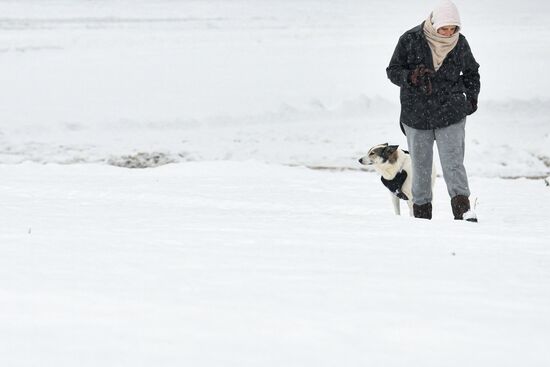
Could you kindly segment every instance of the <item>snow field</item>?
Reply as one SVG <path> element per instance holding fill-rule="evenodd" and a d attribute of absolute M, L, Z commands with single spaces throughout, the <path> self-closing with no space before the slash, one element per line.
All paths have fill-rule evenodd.
<path fill-rule="evenodd" d="M 398 88 L 388 82 L 384 71 L 400 34 L 425 19 L 434 2 L 388 1 L 148 0 L 79 1 L 5 0 L 0 1 L 0 281 L 0 366 L 209 366 L 541 366 L 550 366 L 550 259 L 549 255 L 550 95 L 545 71 L 550 47 L 550 2 L 457 1 L 470 45 L 481 65 L 482 87 L 478 112 L 467 120 L 466 163 L 480 224 L 453 221 L 443 179 L 437 179 L 433 222 L 393 216 L 390 200 L 376 173 L 362 172 L 356 160 L 377 143 L 407 144 L 398 127 Z M 148 167 L 164 165 L 155 169 L 129 170 L 110 165 Z M 506 180 L 502 177 L 534 177 L 546 180 Z M 333 167 L 335 171 L 304 169 Z"/>
<path fill-rule="evenodd" d="M 330 172 L 251 162 L 202 162 L 171 165 L 145 170 L 131 170 L 99 165 L 35 165 L 1 166 L 3 201 L 0 270 L 0 330 L 0 364 L 14 366 L 130 365 L 265 366 L 400 365 L 454 366 L 515 365 L 545 366 L 550 359 L 546 346 L 550 321 L 550 258 L 547 207 L 539 204 L 549 198 L 550 192 L 541 180 L 501 180 L 474 178 L 471 184 L 480 200 L 477 210 L 480 224 L 453 221 L 443 182 L 438 179 L 433 222 L 393 216 L 390 201 L 376 174 L 364 172 Z"/>

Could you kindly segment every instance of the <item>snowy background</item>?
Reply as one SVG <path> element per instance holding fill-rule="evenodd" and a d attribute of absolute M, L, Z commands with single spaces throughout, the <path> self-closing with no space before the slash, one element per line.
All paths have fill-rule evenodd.
<path fill-rule="evenodd" d="M 406 143 L 398 128 L 398 88 L 389 82 L 384 72 L 400 34 L 424 20 L 433 5 L 431 1 L 252 1 L 143 1 L 0 1 L 0 116 L 0 162 L 120 163 L 124 156 L 159 153 L 165 161 L 240 160 L 250 159 L 288 164 L 358 168 L 355 160 L 371 146 L 381 142 Z M 467 165 L 472 176 L 544 176 L 550 171 L 550 136 L 548 126 L 550 95 L 545 63 L 550 47 L 550 3 L 543 1 L 514 2 L 486 1 L 482 3 L 459 1 L 465 33 L 481 66 L 482 84 L 479 112 L 469 120 Z"/>
<path fill-rule="evenodd" d="M 478 112 L 468 119 L 466 161 L 480 224 L 453 222 L 443 180 L 437 182 L 432 223 L 393 216 L 390 201 L 376 174 L 362 169 L 356 161 L 373 145 L 386 142 L 407 146 L 399 127 L 398 88 L 388 81 L 384 72 L 399 36 L 425 19 L 435 1 L 143 0 L 0 0 L 0 287 L 0 366 L 172 366 L 185 364 L 196 366 L 465 366 L 550 366 L 550 189 L 543 179 L 550 175 L 550 92 L 546 61 L 550 51 L 549 1 L 458 1 L 464 32 L 480 65 L 482 87 Z M 141 171 L 117 167 L 158 167 Z"/>

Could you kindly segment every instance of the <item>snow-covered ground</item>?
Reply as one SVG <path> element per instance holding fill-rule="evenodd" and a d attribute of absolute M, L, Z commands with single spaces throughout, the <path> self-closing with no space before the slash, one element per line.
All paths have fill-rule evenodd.
<path fill-rule="evenodd" d="M 550 366 L 550 183 L 540 179 L 550 175 L 550 92 L 545 62 L 550 54 L 550 2 L 456 1 L 462 14 L 463 29 L 481 66 L 482 86 L 478 112 L 468 120 L 466 161 L 480 224 L 452 221 L 449 202 L 442 178 L 437 181 L 432 222 L 393 216 L 389 197 L 375 173 L 362 171 L 356 160 L 372 145 L 385 142 L 407 145 L 398 127 L 398 89 L 386 79 L 385 68 L 400 34 L 426 18 L 433 1 L 193 0 L 0 0 L 0 345 L 0 366 L 368 366 Z M 158 166 L 141 171 L 117 167 Z"/>
<path fill-rule="evenodd" d="M 144 170 L 131 170 L 101 165 L 42 165 L 0 166 L 2 214 L 0 273 L 0 365 L 5 366 L 368 366 L 547 366 L 550 362 L 550 235 L 548 229 L 548 207 L 539 204 L 550 199 L 550 190 L 539 180 L 472 179 L 478 195 L 480 224 L 452 221 L 443 181 L 438 181 L 433 222 L 393 216 L 390 201 L 376 175 L 359 172 L 332 172 L 251 162 L 194 162 Z"/>

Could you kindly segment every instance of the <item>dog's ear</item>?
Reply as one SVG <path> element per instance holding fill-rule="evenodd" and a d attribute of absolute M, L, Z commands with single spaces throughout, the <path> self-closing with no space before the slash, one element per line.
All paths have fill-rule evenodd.
<path fill-rule="evenodd" d="M 399 145 L 390 145 L 386 147 L 385 147 L 383 151 L 383 155 L 386 159 L 389 157 L 398 149 Z"/>

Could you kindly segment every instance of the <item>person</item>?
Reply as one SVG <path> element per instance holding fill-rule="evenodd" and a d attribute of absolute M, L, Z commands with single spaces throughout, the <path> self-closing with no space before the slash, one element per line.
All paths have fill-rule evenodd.
<path fill-rule="evenodd" d="M 450 0 L 445 0 L 436 7 L 422 24 L 404 33 L 400 38 L 386 71 L 389 79 L 400 88 L 400 98 L 401 106 L 400 123 L 401 129 L 406 136 L 412 164 L 412 181 L 413 213 L 416 218 L 432 219 L 432 203 L 431 176 L 434 140 L 437 145 L 444 178 L 451 201 L 451 207 L 455 219 L 477 222 L 477 217 L 471 208 L 469 199 L 470 193 L 467 175 L 464 165 L 466 116 L 476 112 L 480 85 L 479 65 L 476 61 L 465 37 L 460 33 L 461 23 L 457 7 Z"/>

